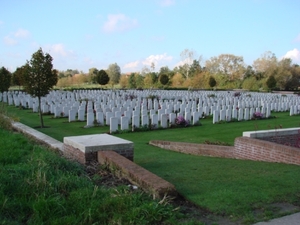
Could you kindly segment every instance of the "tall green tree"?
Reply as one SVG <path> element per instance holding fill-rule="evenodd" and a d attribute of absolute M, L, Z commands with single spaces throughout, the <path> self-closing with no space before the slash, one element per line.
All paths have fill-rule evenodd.
<path fill-rule="evenodd" d="M 58 79 L 57 71 L 53 69 L 52 58 L 49 53 L 44 53 L 41 48 L 37 52 L 33 53 L 31 60 L 27 62 L 25 66 L 24 81 L 24 88 L 28 94 L 29 94 L 33 97 L 37 97 L 39 104 L 38 108 L 39 108 L 40 121 L 42 129 L 44 126 L 43 117 L 41 107 L 41 98 L 47 95 L 54 85 L 57 83 Z"/>
<path fill-rule="evenodd" d="M 211 76 L 209 78 L 209 85 L 211 88 L 215 87 L 217 83 L 216 82 L 215 78 Z"/>
<path fill-rule="evenodd" d="M 144 78 L 146 78 L 138 73 L 135 75 L 135 80 L 137 88 L 143 88 L 144 86 Z"/>
<path fill-rule="evenodd" d="M 200 61 L 196 60 L 193 60 L 193 61 L 190 67 L 189 72 L 189 76 L 192 77 L 193 77 L 198 74 L 201 73 L 202 69 L 201 68 Z"/>
<path fill-rule="evenodd" d="M 20 86 L 23 85 L 24 80 L 25 66 L 21 66 L 23 67 L 18 67 L 12 75 L 12 84 L 15 85 L 19 86 L 19 88 L 20 90 Z"/>
<path fill-rule="evenodd" d="M 136 84 L 135 75 L 134 73 L 131 73 L 128 80 L 128 85 L 130 89 L 132 89 L 136 88 Z"/>
<path fill-rule="evenodd" d="M 109 81 L 110 78 L 109 77 L 107 73 L 105 72 L 107 71 L 101 70 L 97 72 L 95 79 L 96 82 L 101 85 L 106 85 Z"/>
<path fill-rule="evenodd" d="M 245 71 L 245 66 L 244 61 L 242 56 L 237 56 L 230 54 L 222 54 L 217 57 L 211 57 L 209 61 L 208 59 L 206 62 L 206 70 L 207 70 L 212 74 L 216 75 L 217 74 L 221 74 L 226 76 L 228 81 L 233 81 L 236 79 L 242 79 Z"/>
<path fill-rule="evenodd" d="M 96 77 L 98 72 L 99 72 L 97 68 L 90 68 L 89 71 L 88 75 L 89 77 L 89 82 L 92 83 L 98 83 Z"/>
<path fill-rule="evenodd" d="M 167 85 L 169 81 L 169 79 L 168 75 L 164 74 L 161 74 L 159 78 L 160 83 L 163 85 Z"/>
<path fill-rule="evenodd" d="M 119 66 L 118 67 L 117 63 L 113 63 L 115 64 L 110 64 L 108 68 L 107 72 L 110 78 L 110 82 L 112 85 L 113 87 L 116 84 L 118 84 L 120 79 L 121 74 L 121 70 Z"/>
<path fill-rule="evenodd" d="M 270 90 L 274 89 L 276 86 L 277 81 L 276 80 L 274 76 L 272 74 L 271 77 L 270 75 L 266 81 L 266 84 L 269 89 Z"/>
<path fill-rule="evenodd" d="M 12 76 L 10 72 L 4 67 L 3 67 L 1 68 L 0 69 L 0 92 L 3 92 L 8 91 L 9 88 L 11 83 L 11 78 Z"/>

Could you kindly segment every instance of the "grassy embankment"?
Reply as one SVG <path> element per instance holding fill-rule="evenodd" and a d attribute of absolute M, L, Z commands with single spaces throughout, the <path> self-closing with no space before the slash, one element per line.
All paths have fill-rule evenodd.
<path fill-rule="evenodd" d="M 178 153 L 167 151 L 148 145 L 149 140 L 165 140 L 201 143 L 207 140 L 213 142 L 218 141 L 233 144 L 235 137 L 241 136 L 243 131 L 286 128 L 299 126 L 299 116 L 290 117 L 287 112 L 282 113 L 272 113 L 276 118 L 269 119 L 218 124 L 213 125 L 211 118 L 201 120 L 202 126 L 142 132 L 117 134 L 116 136 L 133 141 L 135 146 L 135 162 L 145 168 L 174 184 L 179 192 L 190 201 L 211 212 L 236 219 L 241 219 L 247 223 L 252 223 L 258 220 L 270 219 L 281 215 L 279 209 L 275 207 L 273 203 L 287 203 L 300 206 L 300 166 L 261 162 L 186 155 Z M 101 127 L 83 128 L 86 122 L 75 122 L 69 123 L 67 118 L 54 118 L 49 114 L 45 119 L 45 125 L 50 127 L 43 129 L 37 129 L 61 141 L 64 136 L 69 136 L 102 133 L 109 131 L 108 126 Z M 38 115 L 28 110 L 21 110 L 10 105 L 7 110 L 12 112 L 19 118 L 21 122 L 34 128 L 39 125 Z"/>

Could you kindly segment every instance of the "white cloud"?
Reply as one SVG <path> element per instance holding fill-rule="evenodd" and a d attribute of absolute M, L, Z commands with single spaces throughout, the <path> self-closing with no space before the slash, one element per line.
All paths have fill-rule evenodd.
<path fill-rule="evenodd" d="M 104 31 L 109 33 L 119 31 L 125 31 L 133 28 L 137 26 L 138 24 L 137 20 L 133 19 L 130 18 L 123 14 L 110 14 L 109 16 L 108 14 L 108 19 L 103 26 L 103 29 Z"/>
<path fill-rule="evenodd" d="M 7 45 L 14 46 L 12 45 L 17 45 L 19 43 L 18 40 L 18 39 L 22 38 L 26 38 L 30 35 L 29 31 L 28 31 L 24 29 L 21 28 L 16 31 L 17 32 L 11 33 L 3 38 L 5 44 Z M 3 21 L 0 21 L 0 26 L 2 22 Z"/>
<path fill-rule="evenodd" d="M 190 65 L 191 63 L 189 59 L 187 58 L 185 59 L 180 61 L 174 66 L 177 67 L 182 66 L 186 64 Z"/>
<path fill-rule="evenodd" d="M 14 34 L 15 37 L 18 38 L 27 38 L 30 34 L 31 33 L 27 30 L 21 28 L 17 30 Z"/>
<path fill-rule="evenodd" d="M 170 6 L 174 4 L 175 4 L 175 0 L 161 0 L 160 3 L 160 5 L 165 7 Z"/>
<path fill-rule="evenodd" d="M 67 67 L 70 67 L 70 64 L 74 64 L 77 59 L 77 55 L 71 50 L 67 50 L 63 44 L 59 43 L 60 44 L 56 44 L 48 45 L 44 46 L 43 49 L 44 53 L 49 53 L 52 57 L 54 66 L 59 69 Z"/>
<path fill-rule="evenodd" d="M 139 66 L 140 62 L 138 61 L 133 61 L 135 62 L 131 62 L 124 65 L 124 69 L 129 69 L 133 70 L 137 68 Z"/>
<path fill-rule="evenodd" d="M 142 63 L 144 65 L 151 66 L 152 63 L 154 63 L 156 67 L 162 63 L 167 61 L 168 62 L 172 61 L 173 57 L 172 56 L 168 56 L 165 52 L 164 54 L 158 55 L 151 55 L 145 59 Z"/>
<path fill-rule="evenodd" d="M 289 58 L 298 63 L 300 63 L 300 52 L 299 50 L 295 48 L 295 49 L 289 51 L 282 57 L 285 58 Z"/>
<path fill-rule="evenodd" d="M 17 45 L 18 44 L 17 40 L 14 39 L 9 36 L 5 36 L 3 39 L 5 44 L 8 45 L 12 45 L 10 46 Z"/>

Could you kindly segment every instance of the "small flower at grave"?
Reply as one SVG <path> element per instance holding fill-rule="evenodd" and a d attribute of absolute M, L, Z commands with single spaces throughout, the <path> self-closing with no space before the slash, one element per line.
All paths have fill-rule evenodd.
<path fill-rule="evenodd" d="M 254 114 L 253 112 L 253 118 L 256 119 L 260 119 L 264 118 L 264 117 L 263 113 L 259 112 L 255 112 Z"/>
<path fill-rule="evenodd" d="M 236 92 L 232 95 L 234 95 L 234 97 L 238 97 L 242 94 L 240 92 Z"/>
<path fill-rule="evenodd" d="M 188 120 L 184 120 L 186 119 L 182 116 L 179 116 L 175 118 L 175 124 L 178 125 L 185 126 L 189 126 L 190 122 Z"/>

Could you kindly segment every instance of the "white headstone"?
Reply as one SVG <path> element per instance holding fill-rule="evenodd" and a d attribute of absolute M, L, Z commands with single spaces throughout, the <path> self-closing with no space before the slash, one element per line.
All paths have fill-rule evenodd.
<path fill-rule="evenodd" d="M 78 112 L 78 120 L 81 121 L 85 121 L 85 110 L 83 109 L 79 109 Z"/>
<path fill-rule="evenodd" d="M 161 114 L 161 122 L 160 123 L 162 128 L 167 128 L 168 124 L 167 123 L 168 119 L 168 115 L 166 114 Z"/>
<path fill-rule="evenodd" d="M 69 122 L 76 121 L 76 110 L 70 110 L 69 113 Z"/>
<path fill-rule="evenodd" d="M 136 130 L 135 129 L 140 127 L 140 116 L 133 115 L 132 118 L 132 131 Z"/>
<path fill-rule="evenodd" d="M 125 116 L 124 116 L 122 117 L 121 118 L 121 130 L 128 130 L 129 128 L 129 118 Z"/>
<path fill-rule="evenodd" d="M 152 116 L 151 114 L 151 128 L 153 129 L 157 129 L 158 127 L 158 115 L 157 114 L 153 114 Z"/>
<path fill-rule="evenodd" d="M 118 129 L 118 118 L 116 117 L 110 117 L 110 133 L 116 132 Z"/>

